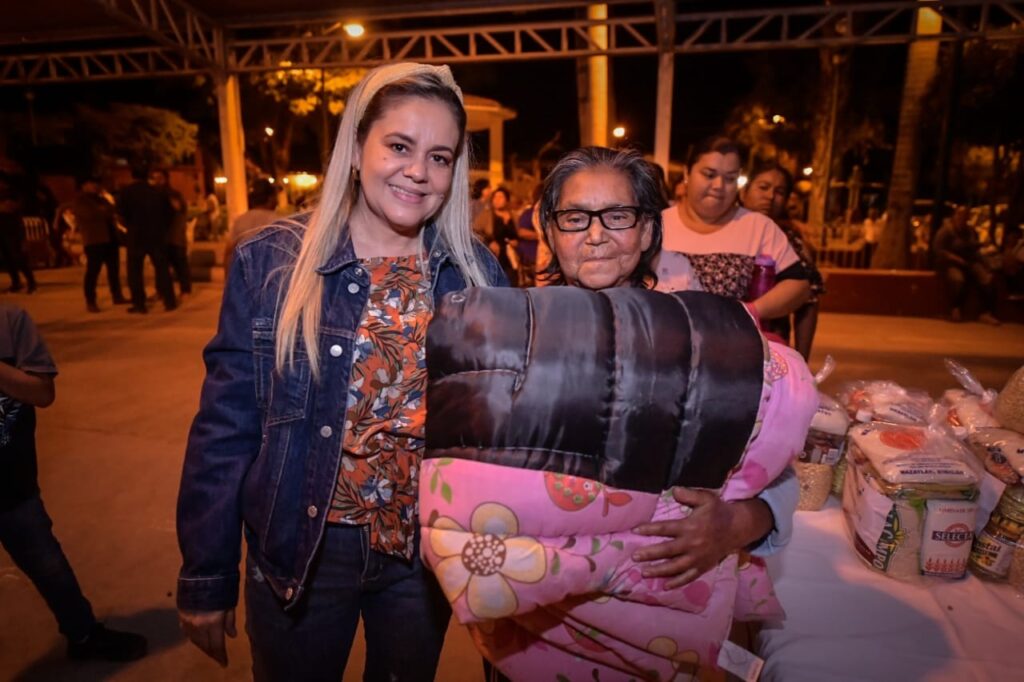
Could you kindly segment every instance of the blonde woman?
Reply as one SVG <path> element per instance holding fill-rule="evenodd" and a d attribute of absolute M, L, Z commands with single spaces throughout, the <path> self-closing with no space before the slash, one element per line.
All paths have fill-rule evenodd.
<path fill-rule="evenodd" d="M 198 413 L 190 434 L 178 504 L 178 535 L 183 558 L 177 600 L 182 628 L 197 647 L 226 666 L 225 635 L 234 636 L 242 533 L 246 537 L 246 620 L 256 680 L 341 680 L 360 616 L 367 640 L 366 680 L 432 680 L 451 611 L 418 557 L 417 482 L 424 437 L 425 331 L 439 296 L 468 286 L 507 285 L 494 256 L 470 235 L 465 108 L 449 68 L 400 63 L 373 70 L 353 91 L 344 114 L 318 206 L 308 215 L 267 228 L 238 246 L 225 290 L 218 332 L 204 352 L 207 372 Z"/>

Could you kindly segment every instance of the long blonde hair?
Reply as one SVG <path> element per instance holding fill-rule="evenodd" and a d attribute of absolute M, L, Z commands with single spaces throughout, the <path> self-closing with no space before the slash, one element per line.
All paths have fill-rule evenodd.
<path fill-rule="evenodd" d="M 317 269 L 328 261 L 343 240 L 348 238 L 347 224 L 358 196 L 358 186 L 352 172 L 353 155 L 356 145 L 364 142 L 366 132 L 375 120 L 381 116 L 391 103 L 390 96 L 397 98 L 419 96 L 448 101 L 452 99 L 445 90 L 452 91 L 460 109 L 464 98 L 448 67 L 406 63 L 381 66 L 369 72 L 351 93 L 341 123 L 318 203 L 311 214 L 280 311 L 277 327 L 275 361 L 279 371 L 292 364 L 300 330 L 314 378 L 319 376 L 319 350 L 317 341 L 323 296 L 323 279 Z M 454 163 L 451 188 L 435 219 L 437 234 L 436 242 L 446 246 L 452 259 L 469 286 L 486 286 L 488 282 L 476 256 L 470 222 L 468 169 L 469 165 L 468 143 L 465 139 L 465 109 L 455 117 L 460 121 L 462 139 Z"/>

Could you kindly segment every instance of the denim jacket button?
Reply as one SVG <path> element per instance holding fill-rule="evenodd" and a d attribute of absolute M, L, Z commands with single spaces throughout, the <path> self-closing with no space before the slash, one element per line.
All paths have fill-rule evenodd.
<path fill-rule="evenodd" d="M 288 601 L 289 600 L 294 596 L 294 589 L 290 587 L 285 591 L 285 597 Z"/>
<path fill-rule="evenodd" d="M 330 438 L 333 432 L 332 428 L 326 425 L 321 427 L 320 431 L 320 435 L 324 438 Z"/>
<path fill-rule="evenodd" d="M 339 357 L 342 353 L 342 349 L 340 345 L 335 344 L 330 347 L 329 352 L 332 357 Z"/>
<path fill-rule="evenodd" d="M 311 518 L 315 518 L 318 513 L 318 508 L 314 505 L 310 505 L 307 509 L 307 515 Z"/>
<path fill-rule="evenodd" d="M 348 289 L 349 293 L 354 294 L 358 293 L 360 289 L 359 285 L 353 282 L 348 285 Z"/>

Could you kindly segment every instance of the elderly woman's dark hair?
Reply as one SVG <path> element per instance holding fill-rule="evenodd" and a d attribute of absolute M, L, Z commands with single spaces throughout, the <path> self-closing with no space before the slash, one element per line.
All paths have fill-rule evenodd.
<path fill-rule="evenodd" d="M 548 229 L 557 230 L 553 225 L 554 213 L 558 209 L 562 188 L 567 180 L 575 173 L 596 168 L 606 168 L 620 172 L 629 180 L 641 218 L 647 217 L 651 223 L 651 244 L 642 254 L 635 270 L 630 277 L 631 284 L 636 287 L 653 288 L 657 283 L 653 262 L 661 250 L 663 232 L 661 212 L 667 205 L 662 190 L 663 181 L 661 172 L 634 149 L 615 150 L 603 147 L 590 146 L 574 150 L 562 156 L 544 181 L 540 202 L 539 215 L 545 240 L 551 245 L 547 235 Z M 550 266 L 537 275 L 539 279 L 551 284 L 564 284 L 564 278 L 553 248 Z"/>
<path fill-rule="evenodd" d="M 735 154 L 742 160 L 744 157 L 744 150 L 738 143 L 728 137 L 719 135 L 709 137 L 705 138 L 692 147 L 686 161 L 686 168 L 689 170 L 703 155 L 716 152 L 723 155 Z"/>
<path fill-rule="evenodd" d="M 749 179 L 748 186 L 754 182 L 758 176 L 771 172 L 777 172 L 782 176 L 785 183 L 787 197 L 792 192 L 794 184 L 793 176 L 789 171 L 774 160 L 758 160 L 753 166 L 748 176 Z"/>

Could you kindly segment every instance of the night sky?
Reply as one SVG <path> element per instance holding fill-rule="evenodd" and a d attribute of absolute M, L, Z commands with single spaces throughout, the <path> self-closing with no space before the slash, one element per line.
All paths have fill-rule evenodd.
<path fill-rule="evenodd" d="M 813 49 L 769 52 L 687 55 L 677 57 L 673 120 L 672 159 L 681 160 L 691 142 L 719 131 L 733 107 L 755 100 L 775 100 L 788 118 L 809 118 L 812 95 L 817 81 L 817 53 Z M 506 153 L 529 160 L 543 143 L 562 130 L 561 146 L 569 150 L 579 142 L 574 60 L 563 59 L 509 63 L 455 65 L 452 69 L 465 92 L 497 99 L 518 112 L 518 117 L 506 124 Z M 178 110 L 186 119 L 200 124 L 202 137 L 213 139 L 218 119 L 209 88 L 196 87 L 193 77 L 83 84 L 49 85 L 35 88 L 37 113 L 68 110 L 76 101 L 98 105 L 114 101 L 146 103 Z M 886 122 L 887 138 L 894 139 L 906 52 L 906 46 L 857 48 L 853 57 L 853 80 L 850 105 L 873 110 Z M 630 141 L 650 152 L 653 147 L 656 82 L 656 57 L 617 57 L 611 60 L 616 112 L 610 122 L 626 125 Z M 0 88 L 0 109 L 24 112 L 26 105 L 23 88 Z M 295 150 L 294 156 L 301 165 L 312 163 L 319 153 L 314 144 Z"/>

